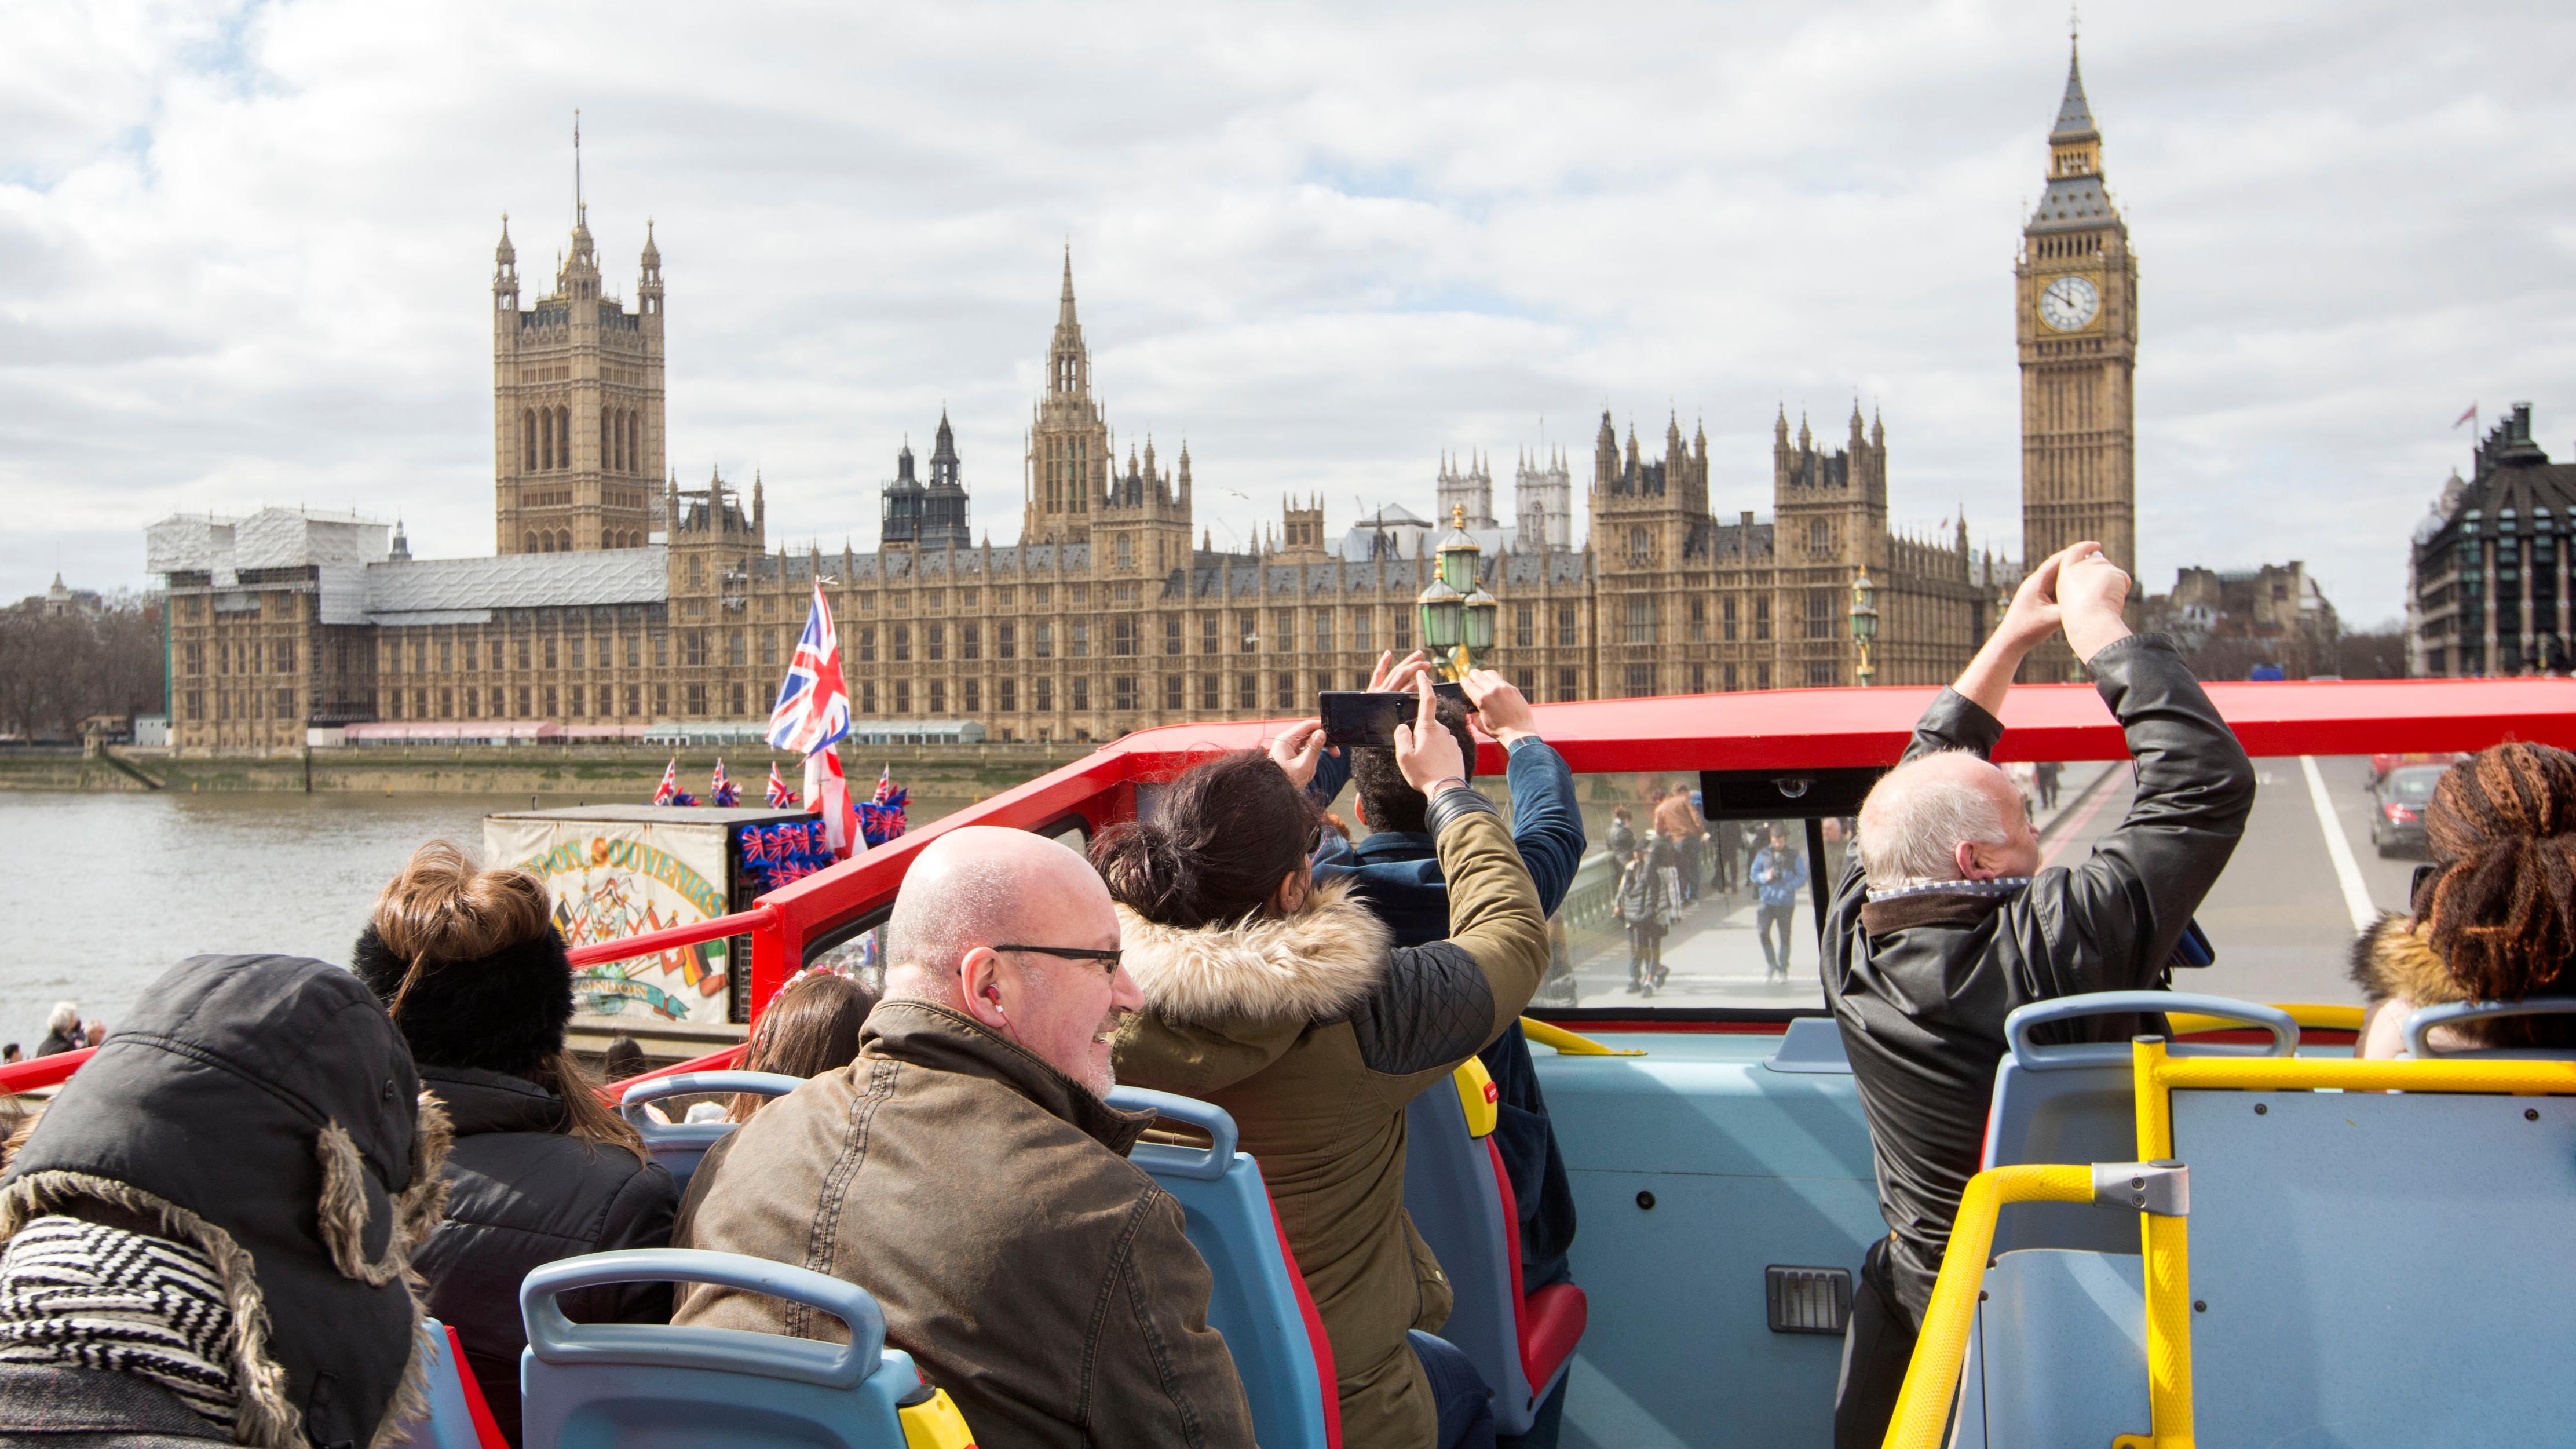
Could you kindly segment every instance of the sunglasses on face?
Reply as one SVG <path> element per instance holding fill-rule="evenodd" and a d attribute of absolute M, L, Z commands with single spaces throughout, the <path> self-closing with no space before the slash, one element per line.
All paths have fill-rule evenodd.
<path fill-rule="evenodd" d="M 1054 956 L 1061 959 L 1101 963 L 1105 974 L 1114 976 L 1121 966 L 1122 951 L 1118 949 L 1055 947 L 1020 944 L 996 943 L 989 948 L 997 952 L 1014 952 Z"/>

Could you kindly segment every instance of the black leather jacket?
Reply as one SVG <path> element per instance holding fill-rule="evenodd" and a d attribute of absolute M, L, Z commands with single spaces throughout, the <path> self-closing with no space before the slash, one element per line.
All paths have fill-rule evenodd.
<path fill-rule="evenodd" d="M 2041 870 L 2026 889 L 2002 901 L 1935 894 L 1905 898 L 1905 919 L 1881 905 L 1876 924 L 1863 920 L 1866 891 L 1855 849 L 1834 892 L 1825 932 L 1827 995 L 1840 1023 L 1871 1133 L 1882 1213 L 1893 1234 L 1890 1266 L 1897 1298 L 1918 1317 L 1926 1307 L 1961 1195 L 1981 1160 L 1984 1128 L 2009 1012 L 2029 1002 L 2083 993 L 2158 987 L 2184 927 L 2227 865 L 2252 806 L 2256 782 L 2251 762 L 2169 640 L 2140 634 L 2099 650 L 2090 666 L 2099 692 L 2125 730 L 2136 774 L 2135 799 L 2125 819 L 2079 865 Z M 1905 758 L 1951 748 L 1988 755 L 2002 736 L 2002 723 L 1954 691 L 1944 690 L 1919 723 Z M 2042 1032 L 2056 1040 L 2120 1041 L 2148 1026 L 2136 1017 L 2098 1018 Z"/>
<path fill-rule="evenodd" d="M 596 1147 L 560 1132 L 564 1110 L 558 1096 L 524 1079 L 491 1071 L 423 1066 L 422 1083 L 442 1101 L 453 1122 L 454 1143 L 444 1172 L 451 1187 L 444 1220 L 413 1260 L 430 1284 L 429 1312 L 455 1329 L 497 1422 L 514 1446 L 520 1439 L 519 1360 L 526 1341 L 517 1294 L 527 1272 L 550 1261 L 594 1252 L 668 1246 L 678 1193 L 667 1170 L 617 1147 Z M 672 1300 L 669 1284 L 630 1284 L 582 1290 L 562 1300 L 567 1315 L 578 1322 L 667 1322 Z"/>

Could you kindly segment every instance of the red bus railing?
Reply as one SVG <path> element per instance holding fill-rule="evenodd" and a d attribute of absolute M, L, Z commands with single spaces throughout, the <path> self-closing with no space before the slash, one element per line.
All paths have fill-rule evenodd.
<path fill-rule="evenodd" d="M 1134 814 L 1137 784 L 1170 778 L 1209 753 L 1261 745 L 1280 721 L 1180 724 L 1132 733 L 1058 769 L 763 896 L 752 909 L 691 925 L 575 948 L 574 965 L 597 964 L 739 934 L 751 939 L 750 1002 L 754 1017 L 822 938 L 890 907 L 911 860 L 930 840 L 963 825 L 993 825 L 1038 830 L 1073 824 L 1093 834 Z M 1536 706 L 1538 729 L 1580 774 L 1806 769 L 1894 763 L 1936 690 L 1928 687 L 1802 689 L 1558 703 Z M 2576 679 L 2211 683 L 2208 693 L 2252 755 L 2263 756 L 2467 751 L 2511 738 L 2576 748 Z M 2127 759 L 2125 738 L 2089 685 L 2017 687 L 2007 700 L 1999 761 Z M 0 1092 L 34 1090 L 67 1078 L 88 1053 L 80 1051 L 0 1069 Z M 739 1047 L 649 1075 L 729 1065 Z M 1480 749 L 1479 772 L 1501 773 L 1505 754 L 1490 742 Z"/>
<path fill-rule="evenodd" d="M 30 1092 L 56 1086 L 67 1079 L 96 1052 L 97 1048 L 86 1047 L 39 1057 L 0 1067 L 0 1095 Z"/>

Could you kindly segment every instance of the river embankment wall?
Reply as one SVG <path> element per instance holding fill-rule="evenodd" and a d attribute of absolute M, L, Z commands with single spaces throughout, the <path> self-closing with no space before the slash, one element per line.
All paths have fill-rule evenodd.
<path fill-rule="evenodd" d="M 704 802 L 714 764 L 720 756 L 747 806 L 760 803 L 772 762 L 791 789 L 802 790 L 802 759 L 765 750 L 579 745 L 387 746 L 321 748 L 263 755 L 180 754 L 164 749 L 114 747 L 101 751 L 0 751 L 0 791 L 120 793 L 158 791 L 182 793 L 293 792 L 328 794 L 485 796 L 501 802 L 534 798 L 548 805 L 648 801 L 676 752 L 680 786 Z M 911 792 L 916 820 L 985 798 L 1079 758 L 1093 747 L 1086 744 L 1016 744 L 880 745 L 843 752 L 854 795 L 865 796 L 884 766 Z"/>

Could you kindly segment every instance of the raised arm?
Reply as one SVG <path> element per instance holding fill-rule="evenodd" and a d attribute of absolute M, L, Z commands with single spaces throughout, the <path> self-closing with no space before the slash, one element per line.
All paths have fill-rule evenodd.
<path fill-rule="evenodd" d="M 1586 841 L 1572 774 L 1562 757 L 1535 733 L 1535 714 L 1518 688 L 1494 670 L 1473 670 L 1463 683 L 1476 707 L 1475 724 L 1504 746 L 1508 754 L 1507 779 L 1513 810 L 1512 839 L 1530 873 L 1543 915 L 1553 915 L 1568 893 Z"/>
<path fill-rule="evenodd" d="M 2189 917 L 2226 867 L 2249 815 L 2257 783 L 2250 760 L 2168 638 L 2131 635 L 2118 616 L 2129 582 L 2120 570 L 2097 555 L 2067 566 L 2062 591 L 2068 642 L 2094 672 L 2096 686 L 2126 734 L 2136 776 L 2134 803 L 2120 826 L 2099 842 L 2086 862 L 2067 877 L 2058 900 L 2061 928 L 2077 933 L 2087 950 L 2041 954 L 2077 969 L 2056 990 L 2120 989 L 2152 982 L 2170 957 Z"/>

